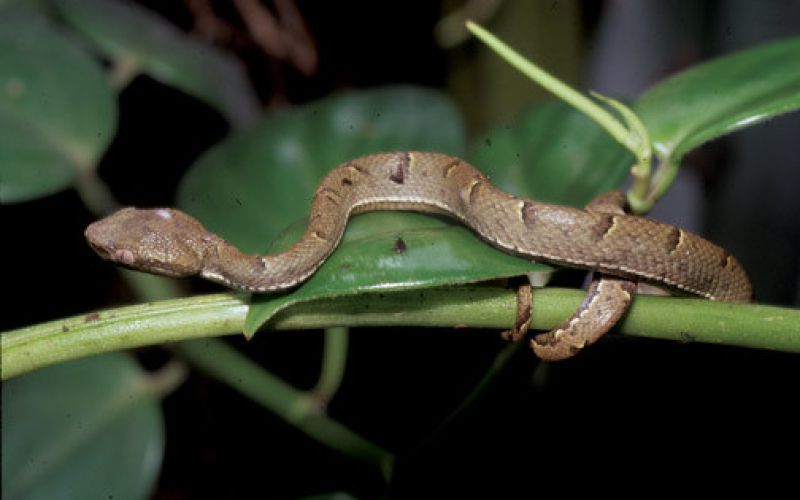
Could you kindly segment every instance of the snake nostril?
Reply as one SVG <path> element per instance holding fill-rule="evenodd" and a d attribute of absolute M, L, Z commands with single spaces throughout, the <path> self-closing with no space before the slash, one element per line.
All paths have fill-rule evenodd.
<path fill-rule="evenodd" d="M 134 253 L 129 250 L 125 249 L 118 249 L 114 251 L 114 260 L 126 265 L 133 265 L 136 261 Z"/>

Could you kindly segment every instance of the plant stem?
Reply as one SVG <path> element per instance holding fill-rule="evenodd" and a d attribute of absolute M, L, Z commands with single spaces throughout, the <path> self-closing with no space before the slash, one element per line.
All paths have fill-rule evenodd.
<path fill-rule="evenodd" d="M 141 304 L 77 316 L 23 328 L 3 333 L 1 338 L 2 360 L 2 377 L 5 379 L 43 367 L 78 358 L 99 353 L 143 346 L 161 344 L 194 338 L 219 336 L 236 332 L 247 312 L 247 294 L 219 294 Z"/>
<path fill-rule="evenodd" d="M 338 422 L 327 417 L 317 403 L 315 397 L 296 389 L 269 372 L 252 360 L 217 339 L 196 339 L 175 344 L 174 349 L 191 364 L 265 407 L 311 437 L 339 452 L 357 459 L 370 463 L 385 474 L 390 472 L 393 458 L 391 454 L 347 428 Z"/>
<path fill-rule="evenodd" d="M 327 405 L 338 390 L 343 379 L 346 366 L 349 335 L 349 330 L 344 327 L 325 328 L 325 344 L 322 363 L 319 380 L 314 388 L 310 391 L 321 404 Z"/>
<path fill-rule="evenodd" d="M 601 126 L 616 140 L 631 151 L 635 151 L 639 146 L 626 128 L 609 112 L 587 97 L 556 78 L 526 59 L 520 54 L 485 29 L 471 21 L 466 21 L 467 29 L 496 52 L 507 62 L 529 78 L 591 118 Z"/>
<path fill-rule="evenodd" d="M 135 347 L 198 338 L 241 333 L 248 307 L 246 294 L 216 294 L 131 306 L 74 317 L 2 333 L 2 380 L 46 366 L 89 355 Z M 501 330 L 510 326 L 515 318 L 516 296 L 513 290 L 494 286 L 464 286 L 347 296 L 307 303 L 281 311 L 265 327 L 269 329 L 282 330 L 369 326 L 415 326 L 489 328 Z M 800 353 L 800 310 L 750 304 L 732 304 L 689 298 L 638 296 L 629 312 L 617 328 L 618 333 L 673 340 L 716 343 Z M 576 309 L 585 294 L 582 290 L 546 288 L 533 291 L 533 330 L 546 330 L 555 326 Z"/>
<path fill-rule="evenodd" d="M 467 20 L 466 25 L 469 31 L 495 51 L 499 56 L 526 76 L 595 121 L 602 127 L 617 141 L 629 150 L 637 159 L 631 171 L 634 183 L 627 193 L 628 202 L 634 213 L 643 214 L 652 208 L 654 201 L 649 195 L 651 190 L 650 170 L 652 158 L 652 146 L 645 126 L 636 114 L 629 108 L 620 102 L 593 92 L 593 96 L 618 112 L 625 121 L 627 127 L 605 109 L 592 100 L 551 75 L 524 57 L 492 34 L 473 22 Z M 668 186 L 661 186 L 661 193 Z"/>
<path fill-rule="evenodd" d="M 112 63 L 111 70 L 109 74 L 109 79 L 114 89 L 121 91 L 126 88 L 131 81 L 142 71 L 142 63 L 140 59 L 131 53 L 124 53 L 116 56 Z"/>

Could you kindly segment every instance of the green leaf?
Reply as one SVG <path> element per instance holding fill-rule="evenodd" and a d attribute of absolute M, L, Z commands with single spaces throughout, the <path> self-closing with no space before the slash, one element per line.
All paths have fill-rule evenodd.
<path fill-rule="evenodd" d="M 546 202 L 582 207 L 598 195 L 618 187 L 627 174 L 634 157 L 608 135 L 606 131 L 584 115 L 562 102 L 549 101 L 529 109 L 513 123 L 495 128 L 483 137 L 471 150 L 470 158 L 475 166 L 491 177 L 493 183 L 500 188 L 520 196 Z"/>
<path fill-rule="evenodd" d="M 0 202 L 7 203 L 23 201 L 50 194 L 68 187 L 80 172 L 95 167 L 114 135 L 116 123 L 116 106 L 114 97 L 103 73 L 95 62 L 66 39 L 55 32 L 41 18 L 0 7 Z"/>
<path fill-rule="evenodd" d="M 251 123 L 255 120 L 260 106 L 242 66 L 230 56 L 210 45 L 189 36 L 153 13 L 130 2 L 119 0 L 56 0 L 55 4 L 62 16 L 80 33 L 86 37 L 118 65 L 132 67 L 143 71 L 154 78 L 179 89 L 214 107 L 228 118 L 233 124 L 240 125 Z"/>
<path fill-rule="evenodd" d="M 179 205 L 200 218 L 209 229 L 222 235 L 247 252 L 261 252 L 289 222 L 307 216 L 313 192 L 324 175 L 340 162 L 375 152 L 397 150 L 431 150 L 459 154 L 463 149 L 461 122 L 449 101 L 436 92 L 403 87 L 344 94 L 264 119 L 254 130 L 234 136 L 201 159 L 183 181 L 179 193 Z M 344 244 L 308 282 L 288 294 L 257 299 L 251 308 L 246 330 L 250 334 L 277 311 L 291 304 L 326 297 L 360 292 L 467 282 L 499 276 L 516 275 L 537 268 L 523 259 L 517 259 L 491 248 L 468 231 L 452 223 L 420 215 L 373 214 L 354 221 L 348 229 Z M 295 234 L 283 242 L 286 246 L 295 240 L 306 223 L 302 223 Z M 398 251 L 398 237 L 404 240 L 405 250 Z"/>
<path fill-rule="evenodd" d="M 200 218 L 209 230 L 219 233 L 248 253 L 263 252 L 281 228 L 307 214 L 311 197 L 319 181 L 335 164 L 373 152 L 409 149 L 436 150 L 458 155 L 461 144 L 461 124 L 447 101 L 432 93 L 406 88 L 346 94 L 266 118 L 255 130 L 235 136 L 202 158 L 187 176 L 180 189 L 178 205 Z M 312 278 L 290 293 L 255 298 L 244 330 L 249 335 L 282 308 L 298 303 L 346 294 L 479 281 L 550 269 L 498 251 L 458 224 L 422 216 L 382 215 L 356 217 L 350 224 L 341 246 Z M 561 104 L 548 104 L 532 110 L 514 125 L 494 131 L 475 156 L 501 187 L 528 197 L 581 205 L 619 183 L 626 173 L 631 155 L 585 117 Z M 291 237 L 284 239 L 283 249 L 296 240 L 305 225 L 304 221 Z M 406 250 L 396 250 L 401 239 Z"/>
<path fill-rule="evenodd" d="M 451 102 L 440 93 L 411 87 L 397 87 L 342 94 L 266 117 L 254 129 L 236 134 L 205 154 L 185 176 L 179 188 L 177 205 L 200 219 L 209 230 L 218 233 L 246 252 L 263 252 L 284 228 L 301 218 L 308 216 L 313 192 L 326 173 L 344 161 L 377 152 L 397 150 L 432 150 L 458 155 L 465 149 L 460 119 Z"/>
<path fill-rule="evenodd" d="M 800 108 L 800 38 L 793 38 L 743 51 L 719 58 L 686 70 L 656 85 L 637 100 L 634 110 L 646 125 L 657 152 L 663 158 L 672 157 L 678 159 L 691 149 L 711 139 Z"/>
<path fill-rule="evenodd" d="M 449 100 L 438 93 L 413 87 L 396 87 L 338 95 L 266 118 L 253 130 L 236 135 L 203 157 L 187 175 L 179 191 L 179 205 L 200 218 L 209 230 L 219 233 L 247 252 L 263 252 L 283 228 L 296 220 L 307 217 L 313 192 L 324 175 L 341 162 L 376 152 L 398 150 L 433 150 L 457 155 L 463 152 L 463 133 L 460 119 Z M 395 259 L 384 259 L 387 250 L 392 257 L 397 231 L 454 225 L 424 216 L 408 218 L 397 217 L 376 223 L 370 217 L 348 229 L 346 239 L 356 238 L 362 242 L 348 251 L 341 247 L 312 280 L 287 295 L 272 295 L 256 300 L 250 310 L 247 331 L 252 334 L 261 323 L 288 304 L 346 293 L 439 283 L 441 270 L 429 270 L 423 278 L 411 264 L 398 271 Z M 468 246 L 479 252 L 487 246 L 471 234 Z M 358 252 L 358 272 L 346 258 Z M 469 279 L 451 276 L 447 278 L 459 282 Z M 428 255 L 418 259 L 437 262 Z M 428 253 L 438 251 L 430 247 Z"/>
<path fill-rule="evenodd" d="M 159 470 L 164 443 L 163 425 L 158 398 L 147 388 L 148 378 L 126 354 L 110 353 L 40 370 L 3 383 L 2 390 L 2 468 L 3 498 L 37 499 L 70 498 L 112 498 L 119 500 L 147 498 Z"/>
<path fill-rule="evenodd" d="M 278 312 L 292 305 L 328 297 L 334 297 L 369 292 L 422 288 L 484 281 L 535 272 L 549 271 L 551 267 L 512 256 L 476 239 L 475 234 L 465 227 L 418 214 L 417 213 L 368 213 L 354 217 L 350 222 L 342 243 L 311 278 L 294 291 L 277 297 L 261 296 L 252 298 L 253 307 L 245 322 L 244 332 L 248 337 Z M 285 248 L 298 239 L 305 227 L 304 221 L 278 241 L 277 248 Z"/>

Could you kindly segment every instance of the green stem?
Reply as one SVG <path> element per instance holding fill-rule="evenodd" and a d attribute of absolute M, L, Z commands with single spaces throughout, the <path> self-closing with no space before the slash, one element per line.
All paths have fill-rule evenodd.
<path fill-rule="evenodd" d="M 466 26 L 473 34 L 496 52 L 506 61 L 529 78 L 596 121 L 601 126 L 616 140 L 631 151 L 636 151 L 639 145 L 629 132 L 613 115 L 593 101 L 556 78 L 526 59 L 520 54 L 483 28 L 471 21 L 467 21 Z"/>
<path fill-rule="evenodd" d="M 142 64 L 141 59 L 131 53 L 119 54 L 114 58 L 109 77 L 112 86 L 118 91 L 122 91 L 137 76 L 142 72 Z"/>
<path fill-rule="evenodd" d="M 653 178 L 651 193 L 649 195 L 649 201 L 651 205 L 660 199 L 671 185 L 679 172 L 681 158 L 667 157 L 659 160 L 657 168 Z"/>
<path fill-rule="evenodd" d="M 151 374 L 148 379 L 148 382 L 154 392 L 162 398 L 166 397 L 180 387 L 186 379 L 188 375 L 188 368 L 182 361 L 172 360 L 161 368 Z"/>
<path fill-rule="evenodd" d="M 604 102 L 616 110 L 624 118 L 628 128 L 630 140 L 633 144 L 631 151 L 637 159 L 637 163 L 631 169 L 633 183 L 627 194 L 628 204 L 634 213 L 641 214 L 648 212 L 652 207 L 653 203 L 648 200 L 651 188 L 651 176 L 652 148 L 648 133 L 643 123 L 632 110 L 620 102 L 608 97 L 592 92 L 595 98 Z"/>
<path fill-rule="evenodd" d="M 131 306 L 60 320 L 2 333 L 2 378 L 6 379 L 46 366 L 89 355 L 135 347 L 199 338 L 241 333 L 248 308 L 246 294 L 216 294 Z M 504 329 L 512 325 L 516 311 L 516 295 L 512 289 L 488 286 L 466 286 L 349 296 L 306 303 L 281 311 L 266 325 L 268 329 L 285 330 L 369 326 L 413 326 L 452 327 L 456 325 L 478 328 Z M 619 333 L 672 340 L 717 343 L 800 353 L 800 310 L 750 304 L 732 304 L 689 298 L 639 296 L 617 329 Z M 554 327 L 578 307 L 585 292 L 572 289 L 545 288 L 534 290 L 532 330 L 545 330 Z"/>
<path fill-rule="evenodd" d="M 311 392 L 321 404 L 326 405 L 334 396 L 342 382 L 346 366 L 349 332 L 347 328 L 341 327 L 325 328 L 325 344 L 322 365 L 319 379 L 315 387 Z"/>
<path fill-rule="evenodd" d="M 439 20 L 434 28 L 434 33 L 437 43 L 444 48 L 452 48 L 462 43 L 468 39 L 469 34 L 464 28 L 466 22 L 471 22 L 470 19 L 476 19 L 480 22 L 487 21 L 494 16 L 497 10 L 502 5 L 502 0 L 469 0 Z"/>
<path fill-rule="evenodd" d="M 595 121 L 602 127 L 617 141 L 633 153 L 637 161 L 632 169 L 633 183 L 627 195 L 629 205 L 634 213 L 647 213 L 654 203 L 649 195 L 651 190 L 650 168 L 652 159 L 652 146 L 645 126 L 632 110 L 620 102 L 593 92 L 593 96 L 618 112 L 625 122 L 626 126 L 604 108 L 592 100 L 551 75 L 521 55 L 489 32 L 473 22 L 467 21 L 466 25 L 469 31 L 495 51 L 502 58 L 529 78 Z"/>
<path fill-rule="evenodd" d="M 108 188 L 97 175 L 96 166 L 92 166 L 81 173 L 74 186 L 80 196 L 82 201 L 91 212 L 97 216 L 103 216 L 121 207 Z"/>
<path fill-rule="evenodd" d="M 371 464 L 386 474 L 390 472 L 393 459 L 392 455 L 324 414 L 316 398 L 300 391 L 270 373 L 250 359 L 217 339 L 205 339 L 182 342 L 175 345 L 174 349 L 191 364 L 265 407 L 314 439 L 344 454 Z"/>
<path fill-rule="evenodd" d="M 43 367 L 81 357 L 111 351 L 172 342 L 194 338 L 211 337 L 235 333 L 248 310 L 247 294 L 220 294 L 148 303 L 82 315 L 5 332 L 0 339 L 2 352 L 2 377 L 5 379 Z"/>

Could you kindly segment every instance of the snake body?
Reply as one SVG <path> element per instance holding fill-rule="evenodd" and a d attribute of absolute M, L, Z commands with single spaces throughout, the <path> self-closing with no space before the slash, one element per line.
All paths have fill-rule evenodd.
<path fill-rule="evenodd" d="M 295 245 L 280 253 L 268 255 L 246 255 L 221 238 L 205 230 L 199 222 L 176 209 L 123 209 L 87 227 L 86 239 L 102 257 L 144 271 L 177 276 L 199 275 L 225 285 L 254 292 L 268 292 L 292 288 L 310 277 L 338 245 L 350 215 L 377 210 L 401 210 L 440 213 L 455 217 L 491 244 L 507 252 L 535 260 L 588 269 L 633 281 L 648 281 L 715 300 L 734 302 L 750 301 L 752 290 L 743 268 L 728 252 L 696 235 L 669 225 L 607 209 L 601 204 L 583 209 L 547 204 L 517 197 L 494 187 L 486 176 L 464 161 L 444 154 L 421 152 L 402 152 L 371 155 L 350 161 L 331 171 L 315 190 L 307 230 Z"/>

